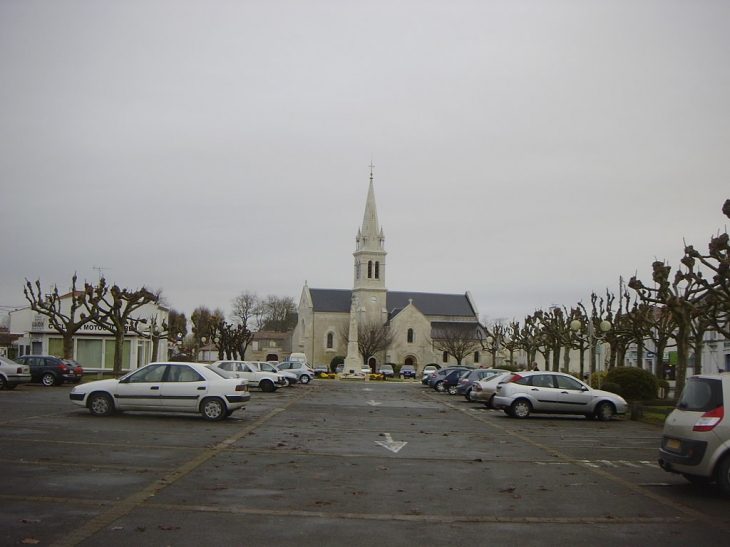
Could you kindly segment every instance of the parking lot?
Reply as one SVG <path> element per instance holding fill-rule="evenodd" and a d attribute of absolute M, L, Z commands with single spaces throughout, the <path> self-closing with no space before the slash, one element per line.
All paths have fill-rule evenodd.
<path fill-rule="evenodd" d="M 526 420 L 516 420 L 463 399 L 424 388 L 418 383 L 319 380 L 270 393 L 253 390 L 249 407 L 222 422 L 207 422 L 198 415 L 130 413 L 97 419 L 68 401 L 69 387 L 22 386 L 13 391 L 0 391 L 0 440 L 3 486 L 0 495 L 0 545 L 104 546 L 297 545 L 325 546 L 490 544 L 619 546 L 655 544 L 666 546 L 716 546 L 728 543 L 730 503 L 712 487 L 700 487 L 661 470 L 655 462 L 662 428 L 621 418 L 608 422 L 589 421 L 582 417 L 533 416 Z"/>

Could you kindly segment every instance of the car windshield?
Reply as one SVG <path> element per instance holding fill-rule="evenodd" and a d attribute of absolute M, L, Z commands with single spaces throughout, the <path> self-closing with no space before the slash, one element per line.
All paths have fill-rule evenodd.
<path fill-rule="evenodd" d="M 687 380 L 686 385 L 677 404 L 677 408 L 690 411 L 706 412 L 717 408 L 723 405 L 722 383 L 721 379 L 696 377 L 692 377 Z"/>

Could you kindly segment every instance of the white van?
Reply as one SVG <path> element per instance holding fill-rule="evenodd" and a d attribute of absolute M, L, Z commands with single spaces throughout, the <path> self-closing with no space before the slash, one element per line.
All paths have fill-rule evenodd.
<path fill-rule="evenodd" d="M 301 362 L 305 364 L 307 364 L 307 359 L 305 354 L 303 353 L 292 353 L 286 360 L 286 361 L 295 362 Z"/>

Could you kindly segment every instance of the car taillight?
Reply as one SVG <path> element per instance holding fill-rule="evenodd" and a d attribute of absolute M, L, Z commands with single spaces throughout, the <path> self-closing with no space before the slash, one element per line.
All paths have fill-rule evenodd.
<path fill-rule="evenodd" d="M 515 382 L 518 380 L 522 379 L 522 376 L 518 375 L 520 374 L 516 374 L 508 381 L 511 383 Z"/>
<path fill-rule="evenodd" d="M 720 406 L 703 414 L 693 427 L 693 431 L 704 432 L 710 431 L 720 423 L 724 416 L 724 406 Z"/>
<path fill-rule="evenodd" d="M 476 383 L 473 388 L 475 390 L 479 392 L 480 391 L 484 391 L 481 385 L 482 384 Z"/>
<path fill-rule="evenodd" d="M 59 364 L 58 366 L 61 372 L 64 373 L 68 370 L 67 369 L 66 365 L 62 364 Z"/>
<path fill-rule="evenodd" d="M 18 367 L 16 372 L 17 374 L 21 374 L 23 373 L 23 369 L 22 367 Z"/>
<path fill-rule="evenodd" d="M 235 391 L 248 391 L 247 387 L 248 386 L 244 384 L 240 384 L 236 386 Z"/>

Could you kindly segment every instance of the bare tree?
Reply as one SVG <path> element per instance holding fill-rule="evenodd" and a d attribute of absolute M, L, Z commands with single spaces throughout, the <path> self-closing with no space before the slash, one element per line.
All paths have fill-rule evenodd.
<path fill-rule="evenodd" d="M 689 268 L 689 274 L 693 276 L 695 282 L 704 288 L 706 292 L 704 314 L 714 329 L 730 340 L 730 236 L 726 232 L 710 239 L 707 254 L 702 254 L 691 245 L 685 246 L 685 256 L 682 262 Z M 711 272 L 711 278 L 707 277 L 698 269 L 693 268 L 696 261 Z M 730 219 L 730 198 L 723 205 L 722 212 Z"/>
<path fill-rule="evenodd" d="M 432 325 L 432 334 L 433 346 L 435 350 L 446 352 L 457 360 L 457 364 L 461 364 L 464 359 L 470 354 L 481 349 L 486 338 L 486 333 L 483 326 L 477 322 L 434 322 Z"/>
<path fill-rule="evenodd" d="M 363 359 L 363 363 L 368 363 L 369 359 L 386 350 L 393 344 L 396 333 L 389 323 L 382 324 L 376 321 L 365 321 L 358 323 L 357 327 L 358 341 L 358 350 Z M 349 338 L 349 321 L 340 324 L 338 332 L 345 345 L 347 345 Z"/>
<path fill-rule="evenodd" d="M 90 314 L 94 309 L 98 310 L 97 324 L 113 334 L 115 341 L 115 347 L 113 371 L 117 373 L 121 372 L 124 341 L 125 336 L 129 329 L 139 333 L 139 325 L 140 319 L 132 316 L 137 310 L 147 304 L 157 302 L 157 295 L 144 287 L 138 290 L 120 289 L 116 284 L 108 288 L 105 279 L 101 278 L 98 287 L 90 284 L 85 284 L 86 300 L 85 304 Z"/>
<path fill-rule="evenodd" d="M 262 304 L 257 294 L 253 292 L 244 292 L 233 299 L 231 317 L 233 322 L 244 326 L 250 330 L 259 330 L 263 322 L 263 313 Z"/>
<path fill-rule="evenodd" d="M 294 328 L 297 323 L 297 308 L 293 298 L 289 297 L 277 297 L 269 294 L 263 302 L 262 306 L 264 314 L 264 321 L 262 326 L 262 330 L 277 332 L 286 332 Z"/>
<path fill-rule="evenodd" d="M 53 291 L 47 294 L 42 290 L 40 280 L 36 280 L 35 285 L 26 279 L 24 290 L 25 298 L 30 304 L 31 309 L 42 315 L 48 317 L 50 326 L 61 334 L 63 342 L 63 357 L 69 359 L 73 358 L 73 340 L 76 333 L 87 323 L 96 322 L 99 316 L 99 309 L 94 306 L 87 306 L 87 293 L 76 289 L 77 276 L 74 272 L 70 294 L 60 295 L 57 286 L 53 286 Z M 68 312 L 64 312 L 62 304 L 66 298 L 70 301 L 70 307 Z"/>
<path fill-rule="evenodd" d="M 671 267 L 659 261 L 653 262 L 653 275 L 654 287 L 648 287 L 634 276 L 629 283 L 629 287 L 636 291 L 641 299 L 648 304 L 665 306 L 667 310 L 672 316 L 676 326 L 677 357 L 676 384 L 675 393 L 678 397 L 685 385 L 687 368 L 691 327 L 698 301 L 706 292 L 704 287 L 697 282 L 694 270 L 694 261 L 688 260 L 683 260 L 686 270 L 679 269 L 675 272 L 674 279 L 670 279 Z"/>

